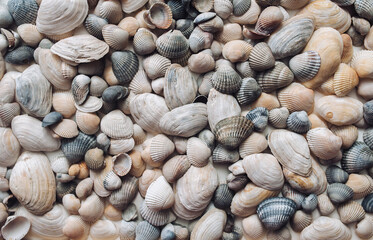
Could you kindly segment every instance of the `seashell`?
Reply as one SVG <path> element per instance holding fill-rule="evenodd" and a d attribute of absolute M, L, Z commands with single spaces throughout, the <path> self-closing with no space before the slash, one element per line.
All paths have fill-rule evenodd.
<path fill-rule="evenodd" d="M 360 221 L 361 220 L 365 217 L 365 213 L 363 207 L 358 203 L 354 201 L 351 201 L 344 203 L 338 207 L 338 213 L 342 222 L 345 224 L 347 224 Z"/>
<path fill-rule="evenodd" d="M 331 123 L 338 126 L 349 125 L 359 121 L 362 117 L 363 113 L 362 108 L 362 103 L 350 97 L 344 97 L 328 96 L 324 96 L 317 101 L 315 107 L 316 113 L 320 115 L 322 118 Z M 340 107 L 343 105 L 342 109 Z"/>
<path fill-rule="evenodd" d="M 79 111 L 77 111 L 75 117 L 76 122 L 78 127 L 79 127 L 79 130 L 88 135 L 96 133 L 98 131 L 100 123 L 100 120 L 98 116 L 94 113 L 87 113 Z"/>
<path fill-rule="evenodd" d="M 304 177 L 309 176 L 312 170 L 310 156 L 308 148 L 307 142 L 301 135 L 291 132 L 287 130 L 273 130 L 268 137 L 268 142 L 272 153 L 281 164 L 286 168 L 291 171 Z M 291 148 L 287 147 L 291 145 Z"/>
<path fill-rule="evenodd" d="M 325 172 L 327 180 L 329 184 L 336 183 L 346 183 L 349 178 L 349 177 L 348 173 L 339 167 L 335 165 L 332 165 L 328 167 Z"/>
<path fill-rule="evenodd" d="M 313 128 L 322 127 L 327 128 L 327 124 L 326 121 L 322 120 L 320 117 L 313 113 L 309 115 L 309 119 L 311 122 L 311 126 L 312 124 L 311 128 Z"/>
<path fill-rule="evenodd" d="M 320 127 L 322 128 L 316 128 L 312 129 L 307 132 L 307 139 L 309 147 L 312 153 L 316 155 L 318 157 L 326 160 L 331 159 L 335 157 L 339 154 L 340 149 L 342 145 L 342 139 L 339 137 L 334 135 L 329 129 Z"/>
<path fill-rule="evenodd" d="M 222 67 L 221 65 L 213 75 L 211 81 L 213 87 L 221 93 L 230 94 L 237 92 L 240 88 L 241 84 L 241 78 L 237 72 L 232 68 L 229 66 L 223 65 Z"/>
<path fill-rule="evenodd" d="M 250 61 L 245 61 L 247 62 L 242 62 L 236 63 L 236 68 L 237 70 L 243 78 L 253 78 L 255 76 L 255 72 L 251 68 L 249 62 Z"/>
<path fill-rule="evenodd" d="M 15 79 L 22 75 L 20 74 L 22 73 L 10 72 L 9 72 L 5 74 L 0 82 L 0 103 L 2 104 L 15 102 L 14 101 L 15 92 L 16 86 L 15 82 L 16 83 Z"/>
<path fill-rule="evenodd" d="M 298 54 L 306 45 L 310 39 L 315 27 L 315 20 L 310 16 L 295 16 L 284 22 L 280 28 L 270 36 L 267 43 L 271 50 L 275 59 L 280 59 Z M 303 31 L 296 30 L 301 28 Z"/>
<path fill-rule="evenodd" d="M 355 126 L 351 125 L 347 126 L 332 126 L 330 129 L 335 135 L 341 137 L 342 141 L 342 148 L 346 149 L 351 147 L 356 140 L 357 140 L 358 134 L 357 129 Z"/>
<path fill-rule="evenodd" d="M 370 101 L 366 102 L 363 106 L 363 113 L 364 119 L 367 123 L 371 125 L 373 121 L 372 118 L 372 112 L 371 108 L 372 110 L 373 101 Z"/>
<path fill-rule="evenodd" d="M 250 54 L 253 47 L 252 45 L 242 40 L 232 40 L 225 44 L 222 51 L 223 57 L 233 63 L 238 62 L 243 62 L 249 59 Z"/>
<path fill-rule="evenodd" d="M 33 58 L 34 53 L 34 49 L 28 46 L 21 46 L 17 48 L 16 48 L 7 54 L 6 53 L 4 60 L 6 61 L 5 62 L 13 64 L 18 65 L 28 64 L 34 60 L 34 56 Z"/>
<path fill-rule="evenodd" d="M 39 117 L 43 117 L 49 113 L 52 105 L 52 89 L 50 84 L 46 78 L 45 78 L 40 70 L 39 65 L 32 65 L 25 70 L 20 77 L 16 79 L 16 89 L 15 87 L 16 99 L 17 101 L 25 112 L 33 116 Z M 25 91 L 26 88 L 29 91 Z"/>
<path fill-rule="evenodd" d="M 239 16 L 233 14 L 228 17 L 229 22 L 236 23 L 244 25 L 249 24 L 254 24 L 257 22 L 259 15 L 261 11 L 260 7 L 257 3 L 257 1 L 251 1 L 251 4 L 249 9 L 243 15 Z"/>
<path fill-rule="evenodd" d="M 148 208 L 153 211 L 160 211 L 166 209 L 171 208 L 174 202 L 174 194 L 171 187 L 163 176 L 159 176 L 155 181 L 151 183 L 146 193 L 145 199 L 145 203 Z"/>
<path fill-rule="evenodd" d="M 260 15 L 256 23 L 254 32 L 253 30 L 252 32 L 256 35 L 262 36 L 264 37 L 269 36 L 272 32 L 276 30 L 276 29 L 282 22 L 284 18 L 284 16 L 280 8 L 274 6 L 270 6 L 270 7 L 265 8 Z"/>
<path fill-rule="evenodd" d="M 373 166 L 372 153 L 368 146 L 365 144 L 361 142 L 356 141 L 349 149 L 343 152 L 343 156 L 341 161 L 341 165 L 344 170 L 349 173 L 357 173 L 365 169 L 365 168 L 369 168 Z"/>
<path fill-rule="evenodd" d="M 189 70 L 195 73 L 205 73 L 214 70 L 215 66 L 215 62 L 212 56 L 208 54 L 200 52 L 201 53 L 191 55 L 188 60 L 188 66 Z"/>
<path fill-rule="evenodd" d="M 352 58 L 354 53 L 352 40 L 350 36 L 347 34 L 343 34 L 341 35 L 343 42 L 343 50 L 341 60 L 342 63 L 346 63 L 346 64 L 350 62 Z"/>
<path fill-rule="evenodd" d="M 66 220 L 62 230 L 64 235 L 71 239 L 83 239 L 87 237 L 88 237 L 90 226 L 87 222 L 83 221 L 81 217 L 79 216 L 73 215 L 69 215 Z"/>
<path fill-rule="evenodd" d="M 234 0 L 233 3 L 233 14 L 236 16 L 241 16 L 250 9 L 251 3 L 251 1 Z"/>
<path fill-rule="evenodd" d="M 13 18 L 17 26 L 18 26 L 25 23 L 35 23 L 37 16 L 39 6 L 38 5 L 36 1 L 32 0 L 27 0 L 21 1 L 11 0 L 7 2 L 7 7 L 9 12 Z"/>
<path fill-rule="evenodd" d="M 268 145 L 267 141 L 264 135 L 254 132 L 250 135 L 250 136 L 243 141 L 239 147 L 239 153 L 241 158 L 243 158 L 252 154 L 260 153 L 267 149 Z"/>
<path fill-rule="evenodd" d="M 192 52 L 195 53 L 199 52 L 201 50 L 210 48 L 213 41 L 213 34 L 208 32 L 203 31 L 200 27 L 196 26 L 194 29 L 190 34 L 189 39 L 189 46 Z"/>
<path fill-rule="evenodd" d="M 129 155 L 131 157 L 132 161 L 132 166 L 130 172 L 129 170 L 129 174 L 130 174 L 136 177 L 140 177 L 143 173 L 145 171 L 145 167 L 146 167 L 144 162 L 143 161 L 141 157 L 141 153 L 138 151 L 134 150 L 130 152 Z"/>
<path fill-rule="evenodd" d="M 103 105 L 103 103 L 102 99 L 92 96 L 88 96 L 88 97 L 85 102 L 81 105 L 78 105 L 75 103 L 76 110 L 77 109 L 82 112 L 88 113 L 92 113 L 97 111 L 100 110 Z"/>
<path fill-rule="evenodd" d="M 63 119 L 63 117 L 61 113 L 57 112 L 50 112 L 43 118 L 42 127 L 47 127 L 53 125 L 62 121 Z"/>
<path fill-rule="evenodd" d="M 82 219 L 83 220 L 87 222 L 95 222 L 99 219 L 100 219 L 104 212 L 104 203 L 103 199 L 102 199 L 93 192 L 92 193 L 92 194 L 82 201 L 81 206 L 78 211 Z"/>
<path fill-rule="evenodd" d="M 127 50 L 123 50 L 125 51 L 117 51 L 112 54 L 111 57 L 113 72 L 115 76 L 118 80 L 121 85 L 126 84 L 124 83 L 129 83 L 136 74 L 139 68 L 139 62 L 137 57 L 134 52 Z"/>
<path fill-rule="evenodd" d="M 288 228 L 286 227 L 284 227 L 280 229 L 275 231 L 268 231 L 267 234 L 267 240 L 291 240 L 291 236 L 292 236 Z"/>
<path fill-rule="evenodd" d="M 165 225 L 170 222 L 171 222 L 170 217 L 171 219 L 170 210 L 154 211 L 150 209 L 149 209 L 145 203 L 146 202 L 143 202 L 140 211 L 141 215 L 143 218 L 143 219 L 147 221 L 151 224 L 155 226 L 161 226 Z"/>
<path fill-rule="evenodd" d="M 114 171 L 109 171 L 105 176 L 102 183 L 104 187 L 107 191 L 113 191 L 119 189 L 121 186 L 121 180 L 118 175 L 115 174 Z"/>
<path fill-rule="evenodd" d="M 238 101 L 241 105 L 246 105 L 251 103 L 258 99 L 262 91 L 260 87 L 254 78 L 243 78 L 241 82 L 241 86 L 238 92 L 237 93 L 236 97 Z"/>
<path fill-rule="evenodd" d="M 142 221 L 138 223 L 136 229 L 136 238 L 139 240 L 155 240 L 159 238 L 160 234 L 161 233 L 159 229 L 148 222 L 146 221 Z"/>
<path fill-rule="evenodd" d="M 219 17 L 223 19 L 227 19 L 233 12 L 233 4 L 231 1 L 223 0 L 214 0 L 214 11 Z M 246 6 L 249 5 L 244 3 L 245 7 Z"/>
<path fill-rule="evenodd" d="M 346 240 L 351 238 L 351 231 L 338 219 L 321 216 L 321 217 L 317 218 L 311 225 L 307 227 L 301 232 L 301 236 L 299 237 L 303 240 L 306 240 L 315 239 L 319 240 L 327 238 L 328 239 L 341 239 Z"/>
<path fill-rule="evenodd" d="M 122 177 L 126 175 L 131 169 L 132 164 L 132 160 L 130 156 L 128 154 L 122 153 L 113 157 L 114 164 L 113 168 L 113 172 L 119 176 Z"/>
<path fill-rule="evenodd" d="M 69 194 L 73 194 L 75 191 L 77 184 L 76 182 L 72 181 L 67 182 L 63 181 L 57 181 L 56 190 L 56 194 L 58 199 L 61 200 L 65 195 Z M 59 175 L 61 174 L 57 174 L 56 178 L 59 180 Z M 66 174 L 67 177 L 69 177 L 69 176 L 70 175 Z M 74 177 L 75 176 L 70 176 L 70 177 Z"/>
<path fill-rule="evenodd" d="M 68 212 L 73 215 L 76 214 L 78 214 L 78 210 L 80 207 L 80 200 L 73 194 L 68 194 L 64 196 L 62 200 L 63 204 L 63 205 Z"/>
<path fill-rule="evenodd" d="M 99 39 L 103 40 L 103 36 L 102 31 L 104 26 L 108 24 L 108 20 L 100 17 L 93 14 L 88 14 L 88 15 L 84 22 L 84 25 L 88 33 Z"/>
<path fill-rule="evenodd" d="M 112 221 L 108 220 L 99 220 L 97 221 L 91 225 L 90 230 L 90 235 L 91 239 L 95 240 L 102 239 L 117 239 L 119 234 L 119 231 L 116 226 Z"/>
<path fill-rule="evenodd" d="M 372 237 L 373 233 L 373 228 L 371 220 L 371 218 L 367 217 L 364 218 L 364 219 L 357 223 L 356 227 L 355 232 L 357 236 L 363 239 L 368 239 Z"/>
<path fill-rule="evenodd" d="M 270 124 L 276 128 L 286 128 L 287 124 L 287 120 L 289 115 L 289 111 L 286 107 L 282 107 L 280 108 L 275 108 L 270 111 L 269 110 L 268 120 Z M 292 84 L 289 86 L 290 87 Z"/>
<path fill-rule="evenodd" d="M 125 17 L 118 23 L 118 27 L 119 27 L 124 30 L 128 32 L 129 36 L 133 37 L 136 33 L 140 26 L 136 18 L 132 17 Z"/>
<path fill-rule="evenodd" d="M 328 196 L 324 193 L 317 196 L 318 203 L 318 207 L 319 211 L 322 216 L 330 215 L 335 209 L 335 208 Z"/>
<path fill-rule="evenodd" d="M 290 221 L 290 224 L 292 228 L 295 232 L 300 232 L 305 228 L 311 224 L 313 219 L 312 220 L 312 215 L 309 214 L 304 212 L 304 211 L 299 210 L 295 212 Z"/>
<path fill-rule="evenodd" d="M 192 0 L 191 3 L 199 12 L 208 12 L 213 9 L 213 7 L 214 1 L 208 0 Z"/>
<path fill-rule="evenodd" d="M 213 202 L 215 207 L 223 210 L 229 208 L 231 204 L 234 195 L 232 191 L 233 190 L 230 190 L 227 184 L 220 184 L 216 190 L 213 197 Z"/>
<path fill-rule="evenodd" d="M 134 199 L 135 198 L 139 188 L 139 180 L 135 177 L 129 176 L 127 176 L 122 179 L 122 185 L 119 189 L 112 192 L 109 198 L 109 202 L 116 208 L 120 210 L 122 210 L 126 208 Z"/>
<path fill-rule="evenodd" d="M 65 138 L 71 138 L 76 137 L 79 133 L 77 126 L 77 125 L 75 122 L 75 121 L 68 119 L 63 119 L 61 122 L 55 125 L 50 127 L 52 131 L 58 135 L 59 136 Z"/>
<path fill-rule="evenodd" d="M 341 6 L 346 6 L 353 5 L 355 1 L 356 0 L 333 0 L 333 3 L 334 1 L 337 5 L 343 7 Z"/>
<path fill-rule="evenodd" d="M 123 13 L 124 12 L 128 14 L 136 11 L 143 7 L 147 2 L 148 1 L 142 0 L 140 1 L 133 2 L 131 1 L 121 1 Z"/>
<path fill-rule="evenodd" d="M 149 169 L 145 170 L 139 180 L 139 191 L 142 197 L 143 196 L 145 199 L 146 192 L 151 183 L 155 181 L 156 179 L 162 175 L 162 171 L 159 169 L 154 169 L 152 170 Z"/>
<path fill-rule="evenodd" d="M 184 3 L 180 1 L 174 0 L 170 0 L 172 1 L 168 1 L 167 4 L 171 10 L 172 14 L 172 18 L 176 20 L 183 19 L 187 17 L 187 11 L 184 6 Z"/>
<path fill-rule="evenodd" d="M 191 165 L 189 161 L 188 160 L 187 156 L 183 155 L 177 155 L 168 160 L 164 165 L 162 169 L 163 176 L 165 177 L 168 182 L 173 183 L 177 181 L 178 179 L 184 175 Z"/>
<path fill-rule="evenodd" d="M 363 198 L 367 195 L 372 192 L 373 188 L 373 184 L 372 186 L 373 181 L 371 177 L 369 175 L 363 174 L 365 175 L 354 174 L 350 174 L 350 175 L 346 184 L 348 186 L 353 190 L 354 194 L 353 200 L 354 199 L 358 199 Z"/>
<path fill-rule="evenodd" d="M 259 218 L 263 224 L 266 229 L 271 230 L 277 230 L 284 226 L 294 214 L 296 210 L 296 205 L 294 201 L 286 198 L 273 197 L 267 199 L 263 201 L 258 205 L 257 212 Z"/>
<path fill-rule="evenodd" d="M 219 144 L 214 148 L 212 156 L 212 161 L 215 163 L 223 163 L 223 164 L 227 163 L 229 164 L 237 162 L 239 160 L 240 156 L 237 150 L 230 150 L 223 147 L 223 146 Z"/>
<path fill-rule="evenodd" d="M 251 154 L 253 155 L 246 156 L 243 160 L 243 166 L 247 175 L 251 181 L 259 187 L 272 191 L 276 191 L 281 189 L 284 183 L 284 179 L 281 167 L 278 162 L 276 158 L 269 154 Z"/>
<path fill-rule="evenodd" d="M 244 174 L 245 172 L 245 170 L 243 164 L 243 160 L 240 160 L 228 167 L 228 170 L 233 174 L 237 176 L 237 175 Z"/>
<path fill-rule="evenodd" d="M 53 151 L 58 150 L 61 144 L 60 140 L 53 138 L 51 130 L 42 127 L 42 122 L 35 118 L 31 117 L 27 115 L 21 115 L 13 118 L 12 123 L 12 130 L 14 135 L 18 140 L 20 144 L 25 150 L 30 151 Z"/>
<path fill-rule="evenodd" d="M 235 175 L 231 173 L 227 176 L 227 183 L 229 188 L 234 191 L 237 192 L 243 189 L 249 181 L 249 180 L 246 174 Z"/>
<path fill-rule="evenodd" d="M 76 195 L 80 200 L 84 199 L 90 195 L 91 195 L 93 187 L 93 180 L 90 178 L 86 178 L 79 182 L 76 188 Z"/>
<path fill-rule="evenodd" d="M 220 32 L 223 28 L 224 24 L 222 19 L 214 14 L 215 16 L 212 17 L 210 12 L 206 12 L 199 15 L 194 21 L 195 24 L 199 24 L 198 25 L 201 29 L 202 30 L 206 32 L 213 33 Z M 206 14 L 209 15 L 211 16 L 207 18 L 203 17 L 203 20 L 197 19 L 201 17 L 199 16 L 201 15 L 205 16 Z"/>
<path fill-rule="evenodd" d="M 84 75 L 80 74 L 82 75 L 77 75 L 73 80 L 71 87 L 71 88 L 75 102 L 77 105 L 81 105 L 86 99 L 89 92 L 89 85 L 91 81 L 91 80 L 88 76 Z"/>
<path fill-rule="evenodd" d="M 145 58 L 143 62 L 143 66 L 146 73 L 149 78 L 153 80 L 160 77 L 164 77 L 168 68 L 170 67 L 171 63 L 169 59 L 158 54 L 154 54 L 150 56 Z"/>
<path fill-rule="evenodd" d="M 21 147 L 20 144 L 10 128 L 0 128 L 0 147 L 1 145 L 0 152 L 0 166 L 7 167 L 11 166 L 15 164 L 20 154 Z"/>
<path fill-rule="evenodd" d="M 175 230 L 174 226 L 170 223 L 171 224 L 168 224 L 162 229 L 161 234 L 161 239 L 166 239 L 164 240 L 171 239 L 175 239 L 176 237 Z"/>
<path fill-rule="evenodd" d="M 104 167 L 105 162 L 104 161 L 104 154 L 103 150 L 100 149 L 96 147 L 96 148 L 91 149 L 86 152 L 84 158 L 85 163 L 86 163 L 88 168 L 94 170 L 100 169 Z"/>
<path fill-rule="evenodd" d="M 9 11 L 7 6 L 2 6 L 0 9 L 1 16 L 2 16 L 0 20 L 0 26 L 1 28 L 5 28 L 10 27 L 10 26 L 13 22 L 13 18 L 11 13 Z"/>
<path fill-rule="evenodd" d="M 189 48 L 189 44 L 187 40 L 182 33 L 178 30 L 173 30 L 161 35 L 156 41 L 156 47 L 159 54 L 167 58 L 176 59 L 174 58 L 179 58 L 183 56 L 188 52 Z"/>
<path fill-rule="evenodd" d="M 100 124 L 101 128 L 102 131 L 107 135 L 112 138 L 128 138 L 132 137 L 133 133 L 133 125 L 131 119 L 124 114 L 124 113 L 119 110 L 114 110 L 109 113 L 103 117 Z"/>
<path fill-rule="evenodd" d="M 272 54 L 271 50 L 265 42 L 260 42 L 254 46 L 250 53 L 249 59 L 249 63 L 251 68 L 256 71 L 263 71 L 272 68 L 275 64 L 275 60 Z"/>
<path fill-rule="evenodd" d="M 194 29 L 194 25 L 193 20 L 187 19 L 180 19 L 176 21 L 176 29 L 180 31 L 186 38 L 189 38 Z M 170 0 L 169 2 L 171 2 Z M 174 17 L 175 19 L 175 16 Z"/>
<path fill-rule="evenodd" d="M 125 220 L 127 222 L 131 222 L 129 221 L 136 220 L 137 218 L 137 209 L 136 205 L 132 203 L 132 204 L 129 205 L 123 213 L 122 216 L 123 216 L 123 220 Z"/>
<path fill-rule="evenodd" d="M 1 233 L 5 240 L 6 239 L 22 239 L 25 237 L 29 230 L 31 225 L 30 221 L 26 218 L 22 216 L 11 216 L 7 218 L 5 223 L 1 229 Z"/>
<path fill-rule="evenodd" d="M 110 1 L 105 1 L 96 7 L 96 11 L 98 10 L 100 17 L 101 17 L 108 20 L 108 22 L 114 24 L 118 24 L 123 17 L 123 13 L 120 8 L 120 2 L 116 0 L 108 0 Z"/>
<path fill-rule="evenodd" d="M 313 90 L 309 89 L 298 83 L 293 82 L 285 88 L 282 89 L 278 91 L 278 98 L 281 105 L 281 106 L 286 107 L 290 112 L 303 111 L 301 110 L 308 112 L 306 113 L 312 112 L 314 103 L 314 94 Z"/>
<path fill-rule="evenodd" d="M 327 193 L 332 203 L 333 202 L 335 204 L 339 204 L 347 201 L 351 199 L 352 199 L 353 195 L 354 194 L 352 189 L 346 185 L 341 183 L 333 183 L 328 186 Z"/>
<path fill-rule="evenodd" d="M 265 233 L 265 229 L 257 214 L 255 214 L 243 219 L 242 222 L 243 234 L 245 238 L 254 239 L 261 239 Z"/>
<path fill-rule="evenodd" d="M 45 153 L 49 160 L 52 168 L 53 172 L 63 174 L 69 173 L 68 172 L 70 165 L 70 164 L 65 156 L 61 150 L 56 150 L 58 151 L 49 152 L 45 152 Z"/>
<path fill-rule="evenodd" d="M 189 161 L 193 166 L 198 167 L 203 167 L 207 165 L 209 161 L 209 157 L 210 157 L 212 153 L 209 147 L 200 139 L 195 137 L 192 137 L 188 139 L 187 144 L 187 149 L 186 153 Z"/>
<path fill-rule="evenodd" d="M 162 2 L 154 2 L 150 7 L 144 14 L 144 18 L 146 18 L 156 27 L 160 29 L 168 29 L 171 25 L 173 16 L 171 8 L 166 4 Z"/>
<path fill-rule="evenodd" d="M 199 219 L 192 231 L 190 239 L 192 240 L 203 239 L 220 239 L 223 234 L 224 229 L 226 221 L 227 221 L 227 217 L 226 213 L 222 210 L 218 209 L 214 209 L 210 210 Z"/>
<path fill-rule="evenodd" d="M 96 140 L 95 136 L 87 135 L 81 132 L 79 132 L 77 136 L 73 138 L 66 139 L 62 139 L 61 144 L 61 149 L 64 153 L 68 160 L 73 163 L 77 163 L 78 162 L 84 158 L 84 156 L 88 150 L 95 147 L 96 145 Z"/>
<path fill-rule="evenodd" d="M 373 19 L 373 14 L 372 16 L 371 12 L 373 8 L 373 4 L 372 6 L 371 2 L 364 0 L 356 0 L 354 4 L 355 9 L 356 11 L 359 16 L 365 18 L 370 21 Z"/>
<path fill-rule="evenodd" d="M 288 85 L 294 80 L 294 76 L 290 69 L 283 63 L 278 61 L 277 61 L 272 69 L 267 70 L 258 74 L 257 77 L 257 81 L 258 83 L 261 87 L 263 92 L 269 93 L 274 91 L 277 89 L 284 87 Z"/>
<path fill-rule="evenodd" d="M 122 86 L 110 86 L 105 89 L 102 94 L 102 100 L 106 102 L 107 103 L 114 103 L 128 96 L 129 92 L 127 88 Z"/>
<path fill-rule="evenodd" d="M 345 96 L 358 85 L 359 81 L 359 78 L 357 74 L 354 69 L 343 63 L 341 63 L 338 69 L 334 75 L 333 83 L 333 87 L 336 95 L 342 97 L 340 96 Z"/>
<path fill-rule="evenodd" d="M 285 8 L 288 9 L 293 10 L 295 9 L 299 9 L 306 5 L 309 1 L 310 0 L 281 0 L 280 5 Z"/>
<path fill-rule="evenodd" d="M 121 28 L 113 24 L 107 24 L 102 27 L 102 34 L 103 38 L 108 45 L 115 50 L 122 50 L 126 47 L 128 43 L 129 33 Z"/>
<path fill-rule="evenodd" d="M 264 131 L 267 126 L 268 122 L 268 111 L 266 108 L 260 107 L 258 107 L 251 110 L 246 114 L 246 118 L 250 120 L 254 125 L 254 130 L 261 132 Z"/>
<path fill-rule="evenodd" d="M 47 157 L 42 153 L 35 153 L 26 151 L 19 157 L 15 166 L 13 167 L 11 176 L 9 180 L 9 185 L 10 189 L 19 202 L 30 212 L 37 215 L 42 215 L 51 209 L 56 199 L 55 194 L 55 183 L 54 176 Z M 36 183 L 37 187 L 34 187 Z"/>
<path fill-rule="evenodd" d="M 52 52 L 60 57 L 65 61 L 74 66 L 81 63 L 87 63 L 95 61 L 100 59 L 107 54 L 109 50 L 109 46 L 104 42 L 90 35 L 78 35 L 63 39 L 54 44 L 51 49 Z"/>
<path fill-rule="evenodd" d="M 360 35 L 365 36 L 369 33 L 370 28 L 370 24 L 368 20 L 364 19 L 365 18 L 352 17 L 352 24 L 355 29 Z"/>
<path fill-rule="evenodd" d="M 334 83 L 334 78 L 332 77 L 331 76 L 328 80 L 321 84 L 319 88 L 318 89 L 322 94 L 327 95 L 335 95 L 334 86 L 333 87 Z"/>
<path fill-rule="evenodd" d="M 373 211 L 372 205 L 373 195 L 372 193 L 371 193 L 366 196 L 365 197 L 361 204 L 366 213 L 372 213 Z"/>
<path fill-rule="evenodd" d="M 356 72 L 360 78 L 370 78 L 373 76 L 373 72 L 371 70 L 371 66 L 370 62 L 373 57 L 373 51 L 367 50 L 364 50 L 360 51 L 354 55 L 351 61 L 351 66 Z"/>
<path fill-rule="evenodd" d="M 308 213 L 312 213 L 315 208 L 316 210 L 316 208 L 318 204 L 318 200 L 317 195 L 313 194 L 311 194 L 305 198 L 302 203 L 302 207 L 304 211 Z"/>
<path fill-rule="evenodd" d="M 143 160 L 148 163 L 150 162 L 161 163 L 170 155 L 174 152 L 175 147 L 173 142 L 166 136 L 162 134 L 159 134 L 154 137 L 144 142 L 143 147 L 144 151 L 141 154 Z"/>
<path fill-rule="evenodd" d="M 151 85 L 149 82 L 148 76 L 147 76 L 145 71 L 143 70 L 139 70 L 134 77 L 129 86 L 129 90 L 130 90 L 136 94 L 146 93 L 150 93 L 152 90 Z"/>
<path fill-rule="evenodd" d="M 136 54 L 142 55 L 146 55 L 152 53 L 156 48 L 156 36 L 151 32 L 147 29 L 143 28 L 139 28 L 135 35 L 134 36 L 133 43 L 133 47 Z"/>
<path fill-rule="evenodd" d="M 89 175 L 89 170 L 85 163 L 86 162 L 82 162 L 78 164 L 73 164 L 69 167 L 68 172 L 69 175 L 72 176 L 76 177 L 78 179 L 84 179 L 88 177 Z M 70 161 L 69 164 L 71 164 Z"/>

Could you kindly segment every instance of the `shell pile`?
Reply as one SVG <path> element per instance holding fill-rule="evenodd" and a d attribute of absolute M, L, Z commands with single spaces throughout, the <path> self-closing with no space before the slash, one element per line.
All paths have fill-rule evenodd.
<path fill-rule="evenodd" d="M 326 240 L 373 239 L 373 25 L 373 0 L 0 0 L 0 239 L 97 240 L 200 240 L 301 239 Z"/>

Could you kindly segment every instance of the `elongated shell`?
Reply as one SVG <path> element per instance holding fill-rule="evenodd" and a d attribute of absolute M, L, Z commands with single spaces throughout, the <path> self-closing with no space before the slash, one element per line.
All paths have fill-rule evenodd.
<path fill-rule="evenodd" d="M 333 204 L 330 200 L 328 196 L 325 193 L 323 194 L 318 195 L 318 209 L 321 215 L 324 216 L 331 214 L 335 209 L 335 208 Z"/>
<path fill-rule="evenodd" d="M 338 240 L 336 239 L 346 240 L 351 239 L 351 232 L 340 220 L 333 218 L 326 217 L 322 216 L 322 217 L 317 218 L 312 224 L 304 229 L 301 233 L 300 239 L 305 240 L 314 240 L 331 239 Z"/>
<path fill-rule="evenodd" d="M 202 216 L 202 217 L 196 224 L 191 234 L 191 240 L 206 239 L 218 239 L 222 236 L 225 224 L 227 220 L 227 216 L 225 212 L 223 210 L 213 209 L 212 209 Z"/>

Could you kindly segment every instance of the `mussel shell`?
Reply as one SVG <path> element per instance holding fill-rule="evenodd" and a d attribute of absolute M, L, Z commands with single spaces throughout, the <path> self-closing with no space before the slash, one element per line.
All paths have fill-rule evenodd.
<path fill-rule="evenodd" d="M 67 159 L 72 163 L 76 163 L 80 161 L 81 160 L 83 160 L 86 153 L 89 149 L 96 147 L 96 137 L 91 135 L 87 135 L 81 132 L 79 132 L 78 136 L 73 138 L 66 139 L 62 139 L 61 144 L 61 149 L 64 153 Z"/>
<path fill-rule="evenodd" d="M 137 56 L 134 52 L 127 50 L 123 50 L 125 51 L 117 51 L 113 53 L 112 52 L 111 58 L 113 71 L 115 76 L 122 85 L 130 82 L 136 74 L 139 68 L 139 61 Z"/>
<path fill-rule="evenodd" d="M 58 112 L 50 112 L 44 117 L 42 123 L 42 127 L 47 127 L 57 123 L 61 122 L 63 118 L 62 114 Z"/>
<path fill-rule="evenodd" d="M 7 4 L 8 9 L 12 16 L 17 26 L 18 26 L 25 23 L 35 23 L 39 6 L 35 0 L 9 0 Z"/>

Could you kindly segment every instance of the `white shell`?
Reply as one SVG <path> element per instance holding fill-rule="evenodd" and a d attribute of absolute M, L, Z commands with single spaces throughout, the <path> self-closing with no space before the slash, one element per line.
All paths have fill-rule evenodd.
<path fill-rule="evenodd" d="M 220 239 L 223 233 L 226 221 L 227 221 L 227 216 L 225 212 L 225 211 L 218 209 L 212 209 L 202 216 L 199 220 L 194 227 L 192 232 L 191 235 L 191 240 L 209 239 Z"/>
<path fill-rule="evenodd" d="M 340 220 L 333 218 L 325 217 L 323 216 L 318 218 L 309 226 L 304 229 L 301 233 L 300 239 L 303 240 L 323 240 L 321 239 L 347 240 L 351 239 L 351 232 Z"/>
<path fill-rule="evenodd" d="M 167 181 L 164 176 L 160 176 L 155 181 L 151 183 L 147 191 L 145 198 L 145 202 L 148 208 L 154 211 L 158 211 L 166 209 L 171 208 L 174 203 L 174 195 L 173 191 L 171 187 Z"/>

